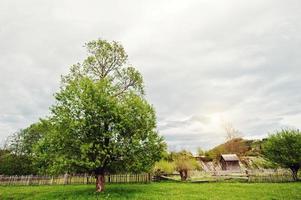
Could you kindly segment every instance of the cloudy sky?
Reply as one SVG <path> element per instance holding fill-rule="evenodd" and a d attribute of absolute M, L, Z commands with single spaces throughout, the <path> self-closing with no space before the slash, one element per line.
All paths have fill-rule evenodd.
<path fill-rule="evenodd" d="M 0 0 L 0 139 L 2 143 L 7 136 L 47 115 L 49 106 L 53 103 L 53 95 L 58 89 L 61 74 L 67 73 L 69 66 L 84 59 L 86 54 L 83 44 L 88 41 L 99 38 L 120 41 L 128 52 L 131 64 L 135 65 L 144 76 L 148 101 L 154 105 L 157 113 L 159 133 L 165 137 L 171 150 L 189 149 L 194 151 L 198 146 L 207 149 L 225 140 L 222 124 L 231 123 L 247 138 L 261 138 L 273 131 L 282 127 L 290 127 L 301 128 L 301 0 L 196 0 L 178 1 L 158 0 L 146 1 L 136 0 L 104 1 L 28 0 L 24 1 Z"/>

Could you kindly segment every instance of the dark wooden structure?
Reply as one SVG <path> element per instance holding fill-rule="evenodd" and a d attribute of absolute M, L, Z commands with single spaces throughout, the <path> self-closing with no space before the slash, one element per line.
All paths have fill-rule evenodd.
<path fill-rule="evenodd" d="M 235 154 L 222 154 L 220 160 L 220 162 L 222 170 L 235 171 L 240 171 L 239 159 L 237 155 Z"/>

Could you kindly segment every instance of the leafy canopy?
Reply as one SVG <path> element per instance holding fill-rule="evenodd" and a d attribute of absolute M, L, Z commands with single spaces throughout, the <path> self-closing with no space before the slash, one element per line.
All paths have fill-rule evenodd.
<path fill-rule="evenodd" d="M 274 134 L 269 136 L 269 137 L 263 146 L 264 154 L 267 158 L 280 165 L 289 168 L 295 165 L 300 165 L 301 163 L 301 132 L 298 130 L 288 129 L 284 129 Z"/>
<path fill-rule="evenodd" d="M 293 174 L 293 178 L 297 180 L 297 173 L 301 165 L 301 133 L 299 130 L 289 129 L 284 129 L 280 131 L 272 135 L 271 134 L 265 143 L 264 142 L 263 148 L 263 152 L 266 157 L 267 158 L 283 167 L 292 169 Z"/>
<path fill-rule="evenodd" d="M 141 74 L 131 66 L 127 66 L 127 56 L 122 46 L 116 42 L 110 42 L 103 40 L 96 40 L 86 44 L 89 55 L 82 64 L 73 65 L 69 74 L 63 77 L 62 82 L 61 90 L 55 95 L 56 103 L 51 109 L 52 114 L 51 120 L 56 128 L 47 134 L 38 144 L 35 149 L 37 161 L 44 172 L 51 173 L 72 172 L 76 171 L 91 172 L 97 174 L 105 172 L 124 171 L 129 171 L 136 172 L 150 170 L 153 164 L 160 159 L 162 152 L 165 148 L 165 144 L 160 136 L 156 133 L 156 119 L 154 109 L 144 98 L 143 81 Z"/>
<path fill-rule="evenodd" d="M 180 172 L 183 171 L 189 171 L 197 169 L 200 170 L 200 165 L 199 167 L 198 163 L 194 157 L 193 157 L 192 153 L 184 150 L 181 151 L 176 153 L 174 156 L 175 169 Z"/>

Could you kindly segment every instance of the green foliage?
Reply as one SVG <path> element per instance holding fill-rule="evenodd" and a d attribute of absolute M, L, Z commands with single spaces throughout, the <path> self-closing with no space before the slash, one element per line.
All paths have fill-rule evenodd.
<path fill-rule="evenodd" d="M 180 172 L 180 171 L 185 170 L 189 171 L 194 170 L 201 170 L 200 166 L 197 161 L 197 160 L 192 157 L 189 157 L 185 155 L 181 155 L 177 157 L 174 162 L 175 166 L 175 169 Z"/>
<path fill-rule="evenodd" d="M 247 156 L 261 156 L 262 154 L 262 148 L 263 140 L 246 140 L 246 144 L 249 148 L 249 150 L 244 154 Z"/>
<path fill-rule="evenodd" d="M 33 174 L 35 173 L 35 169 L 33 168 L 32 163 L 29 157 L 25 155 L 19 155 L 6 151 L 5 153 L 1 153 L 0 156 L 0 176 L 1 174 L 6 175 L 24 175 Z"/>
<path fill-rule="evenodd" d="M 167 160 L 160 160 L 160 161 L 155 163 L 155 165 L 153 169 L 153 173 L 156 175 L 168 174 L 172 174 L 175 170 L 175 166 L 173 162 L 165 161 Z"/>
<path fill-rule="evenodd" d="M 226 151 L 224 146 L 222 145 L 224 144 L 220 145 L 216 147 L 215 147 L 207 152 L 206 156 L 210 159 L 215 160 L 215 161 L 218 160 L 219 160 L 219 159 L 222 153 L 223 154 L 227 152 L 228 151 Z"/>
<path fill-rule="evenodd" d="M 117 91 L 116 91 L 115 95 L 119 95 L 125 92 L 131 91 L 137 94 L 144 95 L 143 77 L 134 67 L 127 64 L 128 56 L 125 51 L 122 45 L 115 41 L 109 42 L 105 40 L 98 39 L 87 43 L 85 46 L 87 48 L 88 56 L 82 63 L 78 63 L 70 67 L 70 73 L 62 78 L 63 85 L 81 78 L 86 77 L 92 80 L 97 81 L 101 80 L 106 79 L 112 83 Z"/>
<path fill-rule="evenodd" d="M 29 126 L 28 128 L 22 129 L 10 137 L 7 142 L 6 147 L 5 154 L 0 154 L 0 174 L 11 175 L 18 175 L 37 174 L 39 166 L 35 166 L 33 163 L 33 154 L 34 156 L 33 150 L 38 141 L 42 139 L 51 128 L 52 127 L 50 121 L 42 119 L 40 121 Z"/>
<path fill-rule="evenodd" d="M 189 171 L 194 170 L 201 170 L 201 168 L 197 161 L 193 156 L 192 153 L 185 150 L 181 151 L 176 153 L 174 153 L 173 157 L 175 168 L 175 170 L 179 172 L 181 177 L 182 182 L 183 181 L 186 181 L 189 176 Z"/>
<path fill-rule="evenodd" d="M 52 126 L 49 120 L 44 119 L 40 119 L 40 121 L 36 123 L 32 124 L 28 127 L 24 129 L 22 129 L 18 132 L 9 138 L 7 146 L 7 149 L 12 152 L 18 155 L 26 155 L 30 157 L 32 155 L 34 146 L 52 127 Z"/>
<path fill-rule="evenodd" d="M 81 64 L 74 65 L 68 75 L 63 78 L 61 89 L 55 96 L 56 100 L 55 105 L 51 109 L 52 115 L 50 119 L 53 124 L 53 129 L 46 134 L 38 143 L 34 148 L 36 164 L 40 166 L 41 172 L 54 174 L 66 172 L 86 172 L 98 174 L 108 172 L 123 171 L 138 172 L 151 170 L 153 164 L 162 157 L 162 153 L 166 146 L 162 139 L 156 131 L 156 121 L 155 112 L 152 106 L 144 99 L 143 82 L 142 77 L 139 72 L 132 67 L 126 67 L 127 56 L 122 46 L 116 42 L 108 42 L 104 40 L 96 40 L 86 44 L 89 55 L 87 59 Z"/>
<path fill-rule="evenodd" d="M 293 177 L 296 181 L 297 177 L 297 174 L 301 164 L 301 133 L 299 130 L 289 129 L 284 129 L 280 131 L 279 131 L 274 134 L 270 135 L 266 141 L 263 146 L 263 152 L 266 158 L 278 164 L 283 167 L 292 169 Z"/>

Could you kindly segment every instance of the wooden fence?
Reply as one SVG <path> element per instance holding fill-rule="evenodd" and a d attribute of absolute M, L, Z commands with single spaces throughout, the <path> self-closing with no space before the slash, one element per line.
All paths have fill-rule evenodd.
<path fill-rule="evenodd" d="M 286 169 L 253 169 L 251 170 L 241 170 L 240 172 L 226 171 L 191 171 L 189 181 L 194 182 L 226 182 L 230 181 L 237 182 L 247 182 L 251 183 L 272 182 L 289 182 L 294 181 L 290 171 Z M 154 176 L 152 181 L 162 181 L 167 180 L 180 181 L 180 177 L 179 172 L 175 174 L 166 174 L 163 176 Z"/>
<path fill-rule="evenodd" d="M 277 169 L 279 170 L 271 169 L 251 169 L 253 170 L 248 170 L 244 172 L 242 171 L 239 173 L 231 173 L 225 171 L 214 173 L 217 178 L 217 180 L 226 180 L 228 179 L 233 180 L 237 180 L 256 183 L 265 182 L 289 182 L 293 181 L 293 179 L 290 171 L 285 169 Z"/>
<path fill-rule="evenodd" d="M 195 180 L 200 180 L 209 182 L 224 181 L 231 180 L 245 182 L 288 182 L 293 181 L 290 171 L 286 170 L 279 171 L 257 170 L 248 170 L 248 173 L 235 173 L 223 172 L 208 173 L 208 172 L 200 174 L 198 177 L 194 177 Z M 87 175 L 81 175 L 55 176 L 34 176 L 30 175 L 28 176 L 0 176 L 0 185 L 49 185 L 84 184 L 95 184 L 95 177 Z M 148 183 L 152 181 L 166 180 L 166 177 L 154 177 L 153 175 L 144 173 L 146 174 L 124 174 L 106 175 L 105 178 L 106 183 Z M 166 176 L 171 179 L 178 180 L 180 178 L 177 179 Z M 174 174 L 171 176 L 179 176 L 178 174 Z"/>
<path fill-rule="evenodd" d="M 290 171 L 288 170 L 283 169 L 281 170 L 249 170 L 248 173 L 248 181 L 251 182 L 289 182 L 293 181 L 292 175 Z"/>
<path fill-rule="evenodd" d="M 95 184 L 95 177 L 93 176 L 81 175 L 70 176 L 72 175 L 56 176 L 57 177 L 51 176 L 35 176 L 29 175 L 27 176 L 0 176 L 0 185 L 53 185 L 76 184 Z M 152 175 L 150 174 L 118 174 L 114 175 L 106 175 L 104 180 L 108 183 L 148 183 L 152 181 Z"/>

